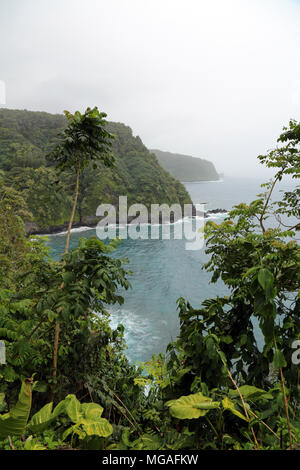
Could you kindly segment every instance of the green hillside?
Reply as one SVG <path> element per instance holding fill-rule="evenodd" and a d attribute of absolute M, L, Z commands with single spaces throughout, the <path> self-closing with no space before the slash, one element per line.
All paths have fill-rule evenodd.
<path fill-rule="evenodd" d="M 61 183 L 57 183 L 57 177 L 51 165 L 45 156 L 56 146 L 58 133 L 66 126 L 66 118 L 62 115 L 53 115 L 48 113 L 17 110 L 0 109 L 0 168 L 5 174 L 5 182 L 21 192 L 27 203 L 29 208 L 33 215 L 33 221 L 42 229 L 65 224 L 68 219 L 72 202 L 72 189 L 74 185 L 73 175 L 67 175 Z M 81 175 L 79 200 L 75 221 L 82 224 L 91 222 L 95 215 L 97 206 L 101 203 L 110 203 L 117 205 L 119 195 L 128 195 L 128 205 L 135 203 L 143 203 L 149 208 L 152 203 L 178 203 L 182 204 L 191 203 L 189 195 L 182 184 L 161 167 L 156 158 L 144 145 L 139 137 L 134 137 L 131 128 L 120 123 L 108 122 L 107 129 L 116 136 L 113 143 L 113 152 L 116 160 L 114 169 L 101 167 L 96 170 L 89 166 Z"/>
<path fill-rule="evenodd" d="M 177 179 L 184 182 L 199 181 L 211 181 L 218 180 L 219 176 L 212 162 L 206 160 L 185 155 L 171 153 L 154 149 L 150 151 L 157 156 L 158 160 L 162 167 L 173 175 Z"/>

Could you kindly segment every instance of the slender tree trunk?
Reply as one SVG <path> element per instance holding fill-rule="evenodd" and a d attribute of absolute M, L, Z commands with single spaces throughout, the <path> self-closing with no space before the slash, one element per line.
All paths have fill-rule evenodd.
<path fill-rule="evenodd" d="M 276 184 L 279 179 L 279 176 L 277 176 L 273 182 L 268 195 L 260 217 L 259 220 L 260 225 L 263 233 L 267 232 L 266 231 L 263 221 L 263 219 L 269 204 L 273 191 Z"/>
<path fill-rule="evenodd" d="M 77 203 L 79 190 L 80 163 L 78 164 L 76 170 L 76 183 L 74 195 L 74 199 L 72 211 L 68 227 L 67 235 L 64 254 L 67 254 L 69 250 L 70 235 L 73 222 L 76 210 Z M 58 321 L 56 321 L 55 330 L 54 348 L 53 359 L 53 374 L 54 384 L 52 392 L 51 391 L 50 401 L 53 401 L 54 397 L 55 380 L 57 376 L 58 351 L 59 341 L 60 325 Z M 64 285 L 63 282 L 60 289 L 63 289 Z M 58 314 L 61 310 L 61 308 L 58 308 Z M 63 265 L 66 263 L 64 261 Z"/>
<path fill-rule="evenodd" d="M 79 189 L 79 184 L 80 168 L 80 164 L 78 164 L 76 171 L 76 186 L 75 188 L 74 201 L 71 216 L 69 223 L 66 241 L 65 250 L 65 254 L 67 254 L 69 250 L 69 248 L 70 234 L 74 218 L 77 204 Z"/>

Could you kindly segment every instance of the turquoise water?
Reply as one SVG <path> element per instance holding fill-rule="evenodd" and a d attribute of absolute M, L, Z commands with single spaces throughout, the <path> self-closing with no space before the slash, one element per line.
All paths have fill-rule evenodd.
<path fill-rule="evenodd" d="M 125 336 L 128 347 L 127 355 L 131 362 L 148 360 L 153 354 L 164 351 L 170 340 L 175 339 L 179 329 L 178 314 L 176 307 L 176 300 L 180 297 L 186 298 L 194 308 L 200 307 L 202 301 L 207 298 L 225 294 L 226 290 L 222 282 L 210 284 L 210 274 L 201 269 L 203 265 L 208 259 L 203 249 L 196 251 L 186 251 L 185 246 L 186 240 L 174 240 L 169 240 L 123 240 L 112 256 L 120 257 L 126 257 L 130 260 L 129 269 L 134 272 L 130 279 L 132 289 L 120 292 L 126 300 L 122 306 L 109 306 L 108 310 L 111 314 L 111 325 L 115 327 L 122 322 L 125 328 Z M 260 191 L 260 180 L 227 179 L 223 182 L 185 183 L 194 203 L 207 203 L 207 209 L 223 208 L 229 210 L 232 206 L 241 202 L 251 202 Z M 49 237 L 49 243 L 52 248 L 52 256 L 57 259 L 64 252 L 65 234 L 59 234 Z M 82 230 L 72 232 L 70 247 L 76 247 L 79 237 L 90 237 L 95 235 L 95 229 Z M 215 219 L 222 220 L 222 215 L 216 215 Z M 171 225 L 171 233 L 175 227 Z"/>

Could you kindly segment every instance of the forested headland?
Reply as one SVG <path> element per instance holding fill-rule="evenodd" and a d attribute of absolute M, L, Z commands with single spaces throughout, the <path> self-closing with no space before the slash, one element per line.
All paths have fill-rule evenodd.
<path fill-rule="evenodd" d="M 47 113 L 22 110 L 11 110 L 2 108 L 0 112 L 0 168 L 4 173 L 4 180 L 8 186 L 13 186 L 22 195 L 32 215 L 31 222 L 25 225 L 32 233 L 37 232 L 47 233 L 60 228 L 67 223 L 72 202 L 72 194 L 75 183 L 74 176 L 68 171 L 58 183 L 51 159 L 46 158 L 58 142 L 58 134 L 65 128 L 67 121 L 65 115 L 54 115 Z M 128 197 L 128 205 L 141 202 L 149 209 L 152 204 L 170 204 L 179 203 L 183 208 L 183 204 L 191 204 L 191 199 L 184 186 L 161 167 L 156 158 L 145 146 L 139 137 L 134 137 L 131 128 L 121 123 L 108 122 L 106 130 L 115 135 L 111 150 L 115 160 L 113 170 L 100 164 L 97 169 L 90 165 L 80 173 L 80 187 L 74 223 L 78 225 L 93 224 L 97 220 L 95 216 L 99 203 L 109 203 L 118 206 L 119 195 Z"/>
<path fill-rule="evenodd" d="M 220 178 L 212 162 L 201 158 L 196 158 L 191 156 L 178 154 L 154 149 L 150 151 L 156 155 L 160 164 L 166 171 L 170 172 L 172 176 L 181 181 L 186 182 L 209 181 L 215 181 L 220 179 Z"/>

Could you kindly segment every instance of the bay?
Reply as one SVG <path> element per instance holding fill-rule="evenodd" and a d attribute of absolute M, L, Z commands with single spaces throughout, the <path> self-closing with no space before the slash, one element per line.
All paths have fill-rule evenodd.
<path fill-rule="evenodd" d="M 171 240 L 163 240 L 161 234 L 162 229 L 160 226 L 160 240 L 138 240 L 124 239 L 114 252 L 113 256 L 130 260 L 128 267 L 134 273 L 130 278 L 132 289 L 127 291 L 119 290 L 125 300 L 122 306 L 117 305 L 109 306 L 108 310 L 111 314 L 111 325 L 114 329 L 121 323 L 125 328 L 125 337 L 128 348 L 126 354 L 131 362 L 149 360 L 154 353 L 164 352 L 168 343 L 176 338 L 179 328 L 178 314 L 176 301 L 180 297 L 187 299 L 194 308 L 199 308 L 204 299 L 226 294 L 227 290 L 221 281 L 214 284 L 209 283 L 211 275 L 202 269 L 203 265 L 208 259 L 204 248 L 197 251 L 186 251 L 185 246 L 186 240 Z M 184 183 L 194 203 L 206 203 L 206 210 L 219 209 L 230 210 L 233 206 L 241 202 L 250 203 L 261 190 L 260 185 L 264 180 L 258 179 L 227 178 L 223 181 L 216 182 Z M 64 252 L 65 234 L 56 234 L 49 237 L 49 244 L 52 249 L 52 256 L 56 259 Z M 72 231 L 70 244 L 70 248 L 76 247 L 79 237 L 88 238 L 96 234 L 95 229 L 83 228 Z M 221 214 L 216 214 L 212 216 L 217 223 L 225 217 Z M 171 225 L 171 234 L 175 227 Z M 275 195 L 279 197 L 279 189 Z"/>

